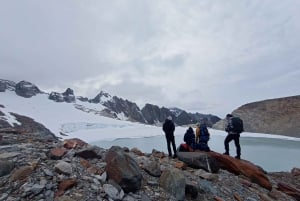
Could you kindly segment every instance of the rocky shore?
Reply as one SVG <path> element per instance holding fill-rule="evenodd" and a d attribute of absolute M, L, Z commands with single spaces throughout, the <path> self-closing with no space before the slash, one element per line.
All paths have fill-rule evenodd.
<path fill-rule="evenodd" d="M 48 201 L 53 200 L 57 201 L 86 200 L 120 200 L 129 201 L 140 200 L 144 201 L 157 200 L 188 200 L 243 201 L 300 200 L 300 169 L 296 167 L 289 172 L 268 173 L 251 162 L 237 159 L 214 152 L 180 152 L 177 159 L 170 158 L 164 153 L 154 150 L 150 153 L 143 153 L 136 148 L 130 150 L 125 147 L 113 147 L 107 150 L 100 147 L 90 145 L 79 139 L 72 139 L 61 141 L 51 134 L 47 135 L 15 128 L 0 129 L 0 201 L 16 201 L 27 200 Z"/>

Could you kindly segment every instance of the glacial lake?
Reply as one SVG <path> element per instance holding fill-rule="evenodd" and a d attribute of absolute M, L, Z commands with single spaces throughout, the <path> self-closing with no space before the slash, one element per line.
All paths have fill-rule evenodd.
<path fill-rule="evenodd" d="M 242 152 L 241 158 L 250 161 L 255 164 L 260 166 L 264 169 L 269 172 L 290 171 L 294 167 L 300 168 L 300 140 L 294 140 L 273 138 L 257 137 L 250 137 L 241 135 L 240 141 Z M 90 143 L 91 144 L 107 149 L 115 145 L 123 147 L 133 148 L 136 147 L 142 151 L 146 153 L 151 153 L 153 149 L 167 153 L 167 147 L 165 138 L 162 134 L 158 136 L 135 138 L 121 138 L 110 141 L 108 140 L 102 140 Z M 226 136 L 215 135 L 217 136 L 212 136 L 209 142 L 209 146 L 212 150 L 220 153 L 224 153 L 224 147 L 223 143 Z M 177 148 L 180 143 L 183 143 L 183 135 L 175 135 L 175 140 Z M 230 144 L 230 155 L 235 157 L 236 151 L 235 146 L 233 140 Z"/>

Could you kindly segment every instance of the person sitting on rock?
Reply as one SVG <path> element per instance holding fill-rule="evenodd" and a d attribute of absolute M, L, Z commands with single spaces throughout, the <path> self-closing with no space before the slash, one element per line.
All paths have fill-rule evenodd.
<path fill-rule="evenodd" d="M 186 132 L 184 136 L 184 141 L 187 145 L 191 147 L 191 148 L 194 147 L 195 141 L 195 136 L 194 131 L 192 127 L 189 127 Z"/>

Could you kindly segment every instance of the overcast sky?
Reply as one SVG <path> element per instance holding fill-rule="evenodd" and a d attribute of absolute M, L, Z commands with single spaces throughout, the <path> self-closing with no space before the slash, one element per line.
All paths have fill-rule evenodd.
<path fill-rule="evenodd" d="M 178 107 L 188 111 L 215 114 L 222 117 L 242 105 L 251 102 L 300 94 L 300 0 L 241 0 L 237 1 L 201 0 L 197 1 L 163 0 L 126 0 L 114 1 L 50 0 L 46 1 L 34 0 L 7 0 L 0 3 L 0 78 L 15 81 L 27 80 L 37 85 L 41 90 L 63 92 L 68 87 L 72 88 L 77 95 L 93 98 L 102 90 L 137 103 L 140 107 L 147 103 L 168 107 Z"/>

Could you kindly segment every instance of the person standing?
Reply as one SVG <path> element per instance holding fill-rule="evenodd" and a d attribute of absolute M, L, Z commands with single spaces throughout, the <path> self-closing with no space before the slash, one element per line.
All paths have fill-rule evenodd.
<path fill-rule="evenodd" d="M 172 120 L 172 118 L 173 117 L 169 116 L 168 117 L 165 121 L 163 125 L 163 131 L 164 131 L 167 143 L 167 146 L 169 157 L 172 157 L 171 144 L 172 144 L 173 151 L 174 153 L 173 158 L 175 158 L 177 157 L 176 152 L 175 138 L 174 136 L 175 126 Z"/>
<path fill-rule="evenodd" d="M 240 159 L 241 153 L 240 140 L 239 142 L 240 136 L 240 132 L 236 130 L 238 129 L 234 127 L 236 126 L 235 125 L 233 121 L 233 118 L 237 118 L 231 114 L 227 114 L 226 117 L 225 131 L 229 134 L 226 137 L 224 141 L 225 150 L 226 151 L 222 154 L 229 155 L 229 144 L 233 139 L 236 147 L 236 154 L 235 158 Z M 243 123 L 241 122 L 242 125 L 241 125 L 243 128 Z"/>

